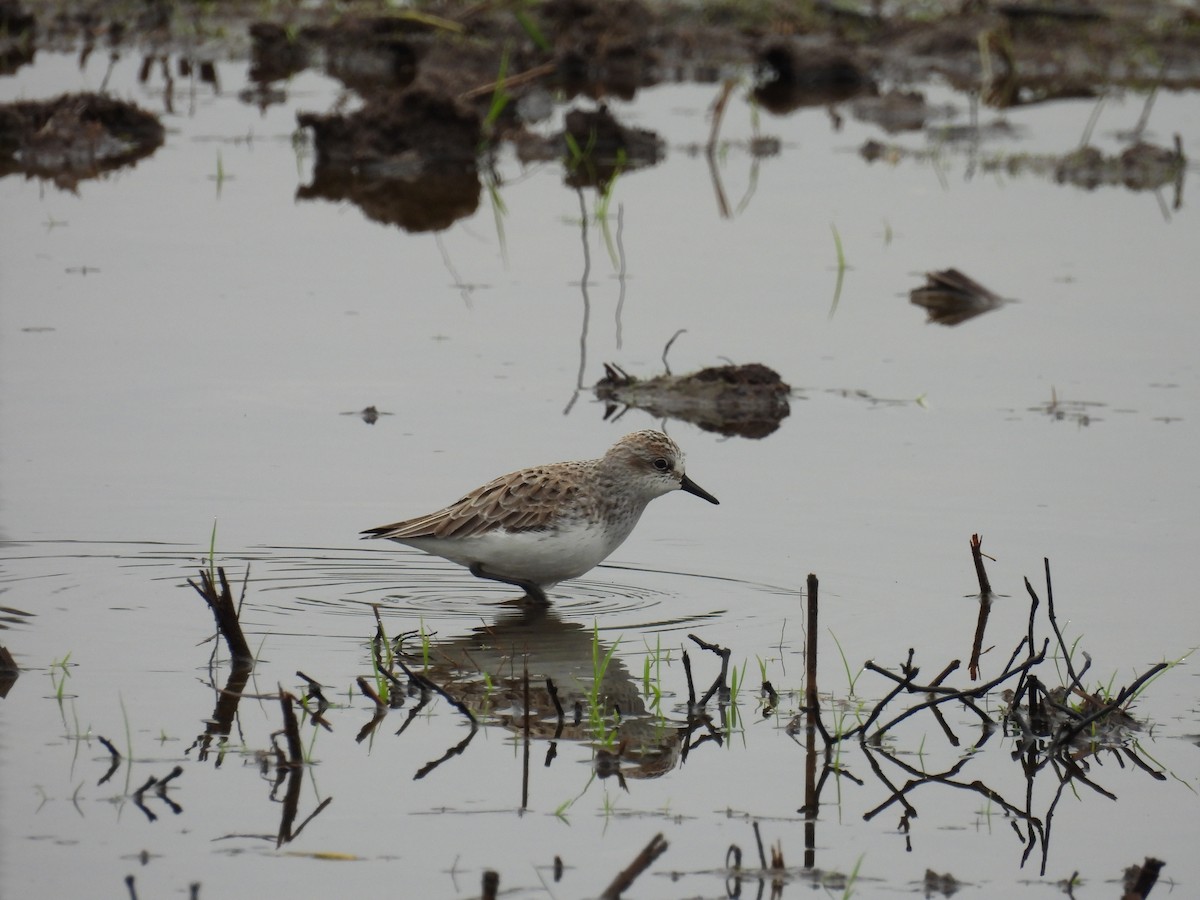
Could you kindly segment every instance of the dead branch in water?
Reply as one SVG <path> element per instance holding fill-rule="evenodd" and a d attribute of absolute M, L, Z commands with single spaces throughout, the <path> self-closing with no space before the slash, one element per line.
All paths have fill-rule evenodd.
<path fill-rule="evenodd" d="M 254 666 L 254 655 L 250 650 L 240 626 L 238 607 L 234 603 L 224 567 L 217 567 L 216 572 L 220 588 L 218 589 L 209 570 L 201 568 L 199 585 L 191 579 L 186 580 L 205 601 L 213 613 L 218 631 L 224 638 L 230 651 L 233 668 L 249 670 Z M 242 600 L 245 594 L 245 581 L 242 592 Z M 247 564 L 246 580 L 250 572 Z"/>
<path fill-rule="evenodd" d="M 1121 900 L 1145 900 L 1156 882 L 1159 874 L 1166 862 L 1148 856 L 1141 866 L 1134 865 L 1125 870 L 1124 877 L 1124 892 Z"/>
<path fill-rule="evenodd" d="M 970 545 L 980 590 L 980 609 L 968 669 L 971 679 L 976 681 L 979 677 L 980 660 L 984 635 L 994 596 L 983 562 L 982 539 L 978 533 L 972 535 Z"/>
<path fill-rule="evenodd" d="M 662 833 L 658 833 L 643 849 L 628 867 L 619 874 L 600 896 L 601 900 L 619 900 L 623 892 L 629 888 L 639 875 L 647 869 L 660 856 L 668 849 L 668 843 L 663 837 Z"/>

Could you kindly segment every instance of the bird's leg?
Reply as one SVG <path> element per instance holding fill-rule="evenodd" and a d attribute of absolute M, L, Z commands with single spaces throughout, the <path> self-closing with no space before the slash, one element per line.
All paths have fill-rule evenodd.
<path fill-rule="evenodd" d="M 538 585 L 528 581 L 510 578 L 487 572 L 480 563 L 472 563 L 468 568 L 472 575 L 482 579 L 495 581 L 511 585 L 520 588 L 525 591 L 527 599 L 538 604 L 548 605 L 549 601 L 545 593 Z"/>

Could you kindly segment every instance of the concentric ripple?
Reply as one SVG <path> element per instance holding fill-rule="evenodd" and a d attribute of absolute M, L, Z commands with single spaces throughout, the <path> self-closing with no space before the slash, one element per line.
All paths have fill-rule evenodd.
<path fill-rule="evenodd" d="M 224 567 L 237 597 L 249 566 L 245 603 L 250 626 L 275 632 L 292 630 L 297 623 L 281 628 L 277 618 L 316 614 L 368 618 L 374 605 L 390 618 L 488 620 L 520 606 L 520 591 L 508 585 L 479 579 L 455 564 L 406 548 L 388 550 L 261 546 L 233 555 L 217 556 L 216 564 Z M 748 591 L 769 594 L 792 593 L 785 588 L 724 578 L 609 564 L 596 568 L 588 577 L 565 582 L 551 592 L 554 611 L 561 617 L 633 617 L 643 625 L 661 628 L 678 627 L 724 613 L 725 597 Z M 183 587 L 209 564 L 207 548 L 177 544 L 122 542 L 39 541 L 5 546 L 3 581 L 45 579 L 62 587 L 84 587 L 93 575 L 116 572 Z M 679 615 L 680 599 L 694 595 L 709 607 L 706 611 Z"/>

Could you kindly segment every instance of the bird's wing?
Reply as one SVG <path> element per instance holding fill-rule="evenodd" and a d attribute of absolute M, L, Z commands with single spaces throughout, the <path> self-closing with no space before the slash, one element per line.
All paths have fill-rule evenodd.
<path fill-rule="evenodd" d="M 443 509 L 427 515 L 362 531 L 365 537 L 393 539 L 467 537 L 498 528 L 507 531 L 535 530 L 545 527 L 554 516 L 561 501 L 574 495 L 578 489 L 573 481 L 555 467 L 542 467 L 524 470 L 500 477 L 475 490 Z"/>

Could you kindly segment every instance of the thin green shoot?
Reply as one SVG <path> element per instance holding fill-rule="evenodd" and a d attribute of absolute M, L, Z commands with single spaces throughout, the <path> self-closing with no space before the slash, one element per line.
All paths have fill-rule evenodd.
<path fill-rule="evenodd" d="M 384 676 L 379 664 L 380 658 L 380 654 L 373 651 L 371 654 L 374 681 L 377 694 L 384 705 L 389 705 L 389 697 L 390 683 Z M 379 639 L 383 641 L 382 634 Z"/>
<path fill-rule="evenodd" d="M 513 16 L 526 34 L 541 51 L 548 52 L 552 49 L 550 44 L 540 29 L 523 8 L 513 8 Z"/>
<path fill-rule="evenodd" d="M 484 693 L 481 699 L 481 712 L 484 716 L 491 714 L 491 708 L 492 698 L 496 688 L 490 673 L 486 671 L 482 673 L 484 685 Z"/>
<path fill-rule="evenodd" d="M 566 130 L 563 135 L 566 144 L 573 164 L 577 165 L 583 162 L 583 152 L 573 134 Z"/>
<path fill-rule="evenodd" d="M 840 234 L 835 224 L 831 223 L 831 228 L 835 244 L 837 260 L 837 278 L 829 315 L 830 321 L 834 317 L 843 287 L 845 273 L 847 265 Z"/>
<path fill-rule="evenodd" d="M 740 670 L 735 666 L 732 670 L 730 680 L 730 705 L 738 705 L 740 693 L 743 684 L 748 660 L 744 660 Z"/>
<path fill-rule="evenodd" d="M 504 88 L 509 62 L 509 49 L 507 45 L 503 49 L 496 81 L 488 111 L 484 119 L 484 126 L 489 135 L 510 101 L 511 97 Z"/>
<path fill-rule="evenodd" d="M 596 145 L 597 136 L 594 130 L 589 132 L 588 143 L 582 147 L 570 132 L 564 132 L 564 138 L 570 158 L 567 163 L 571 171 L 575 171 L 584 166 L 590 182 L 595 180 L 595 167 L 591 157 Z"/>
<path fill-rule="evenodd" d="M 620 642 L 619 636 L 606 653 L 602 653 L 598 633 L 598 625 L 594 619 L 592 642 L 592 682 L 589 689 L 589 720 L 592 732 L 596 740 L 606 748 L 616 743 L 617 729 L 608 727 L 608 719 L 605 708 L 606 697 L 603 691 L 603 683 L 607 669 Z"/>
<path fill-rule="evenodd" d="M 1130 748 L 1134 752 L 1140 757 L 1155 765 L 1159 770 L 1169 774 L 1175 780 L 1184 786 L 1195 795 L 1198 793 L 1190 782 L 1190 777 L 1181 777 L 1171 770 L 1163 763 L 1155 758 L 1140 741 L 1135 740 Z"/>
<path fill-rule="evenodd" d="M 212 179 L 216 182 L 217 195 L 219 198 L 224 182 L 232 177 L 226 173 L 223 163 L 223 156 L 219 147 L 217 151 L 216 172 Z"/>
<path fill-rule="evenodd" d="M 396 13 L 396 17 L 420 23 L 436 29 L 447 31 L 456 34 L 465 34 L 466 28 L 462 23 L 433 14 L 413 9 L 408 9 Z"/>
<path fill-rule="evenodd" d="M 830 636 L 834 641 L 840 656 L 846 676 L 849 688 L 849 696 L 855 697 L 855 686 L 857 679 L 862 673 L 861 667 L 856 674 L 852 674 L 846 655 L 842 647 L 835 634 L 830 629 Z"/>
<path fill-rule="evenodd" d="M 554 815 L 566 824 L 570 824 L 566 816 L 566 812 L 581 798 L 582 798 L 597 777 L 595 770 L 593 768 L 587 781 L 581 790 L 578 795 L 565 801 L 555 809 Z"/>
<path fill-rule="evenodd" d="M 858 877 L 865 853 L 859 856 L 853 868 L 847 877 L 846 884 L 842 896 L 844 900 L 850 900 L 854 895 L 854 887 Z"/>
<path fill-rule="evenodd" d="M 596 209 L 596 219 L 603 224 L 607 219 L 612 197 L 617 183 L 627 163 L 627 155 L 624 148 L 619 148 L 617 154 L 612 174 L 606 183 L 598 199 Z"/>
<path fill-rule="evenodd" d="M 72 652 L 68 652 L 61 660 L 55 660 L 50 663 L 50 673 L 55 692 L 56 700 L 61 708 L 64 698 L 66 680 L 71 676 L 68 667 Z M 61 670 L 61 675 L 55 676 L 55 669 Z"/>
<path fill-rule="evenodd" d="M 620 257 L 609 224 L 609 210 L 616 186 L 627 160 L 624 148 L 620 148 L 617 153 L 617 160 L 613 171 L 597 200 L 595 215 L 600 227 L 613 268 L 620 270 Z"/>
<path fill-rule="evenodd" d="M 485 167 L 484 180 L 492 209 L 497 237 L 502 259 L 507 268 L 508 261 L 506 233 L 504 226 L 504 218 L 507 214 L 507 208 L 500 193 L 499 179 L 492 166 Z"/>
<path fill-rule="evenodd" d="M 214 519 L 210 535 L 210 543 L 208 559 L 209 578 L 211 583 L 215 585 L 216 581 L 215 576 L 215 544 L 217 529 L 217 518 Z"/>
<path fill-rule="evenodd" d="M 663 718 L 662 705 L 663 695 L 661 677 L 661 671 L 663 654 L 661 642 L 661 635 L 656 634 L 656 643 L 653 649 L 643 640 L 648 652 L 644 658 L 643 667 L 643 695 L 647 698 L 649 709 L 661 719 Z"/>
<path fill-rule="evenodd" d="M 1127 698 L 1126 706 L 1135 700 L 1152 684 L 1167 672 L 1186 661 L 1198 648 L 1193 647 L 1187 651 L 1181 656 L 1167 663 L 1166 667 L 1160 670 L 1138 687 L 1136 691 Z"/>
<path fill-rule="evenodd" d="M 430 666 L 431 648 L 430 636 L 424 624 L 423 615 L 419 620 L 419 631 L 421 643 L 423 671 L 428 672 Z"/>
<path fill-rule="evenodd" d="M 311 765 L 313 761 L 313 753 L 318 735 L 321 729 L 317 723 L 313 721 L 312 735 L 308 744 L 304 752 L 304 759 L 305 763 Z M 312 718 L 310 713 L 310 720 Z"/>
<path fill-rule="evenodd" d="M 132 747 L 132 732 L 129 718 L 122 694 L 119 692 L 118 697 L 124 724 L 126 743 L 126 755 L 125 757 L 127 762 L 125 790 L 128 794 L 132 773 L 133 752 Z"/>

